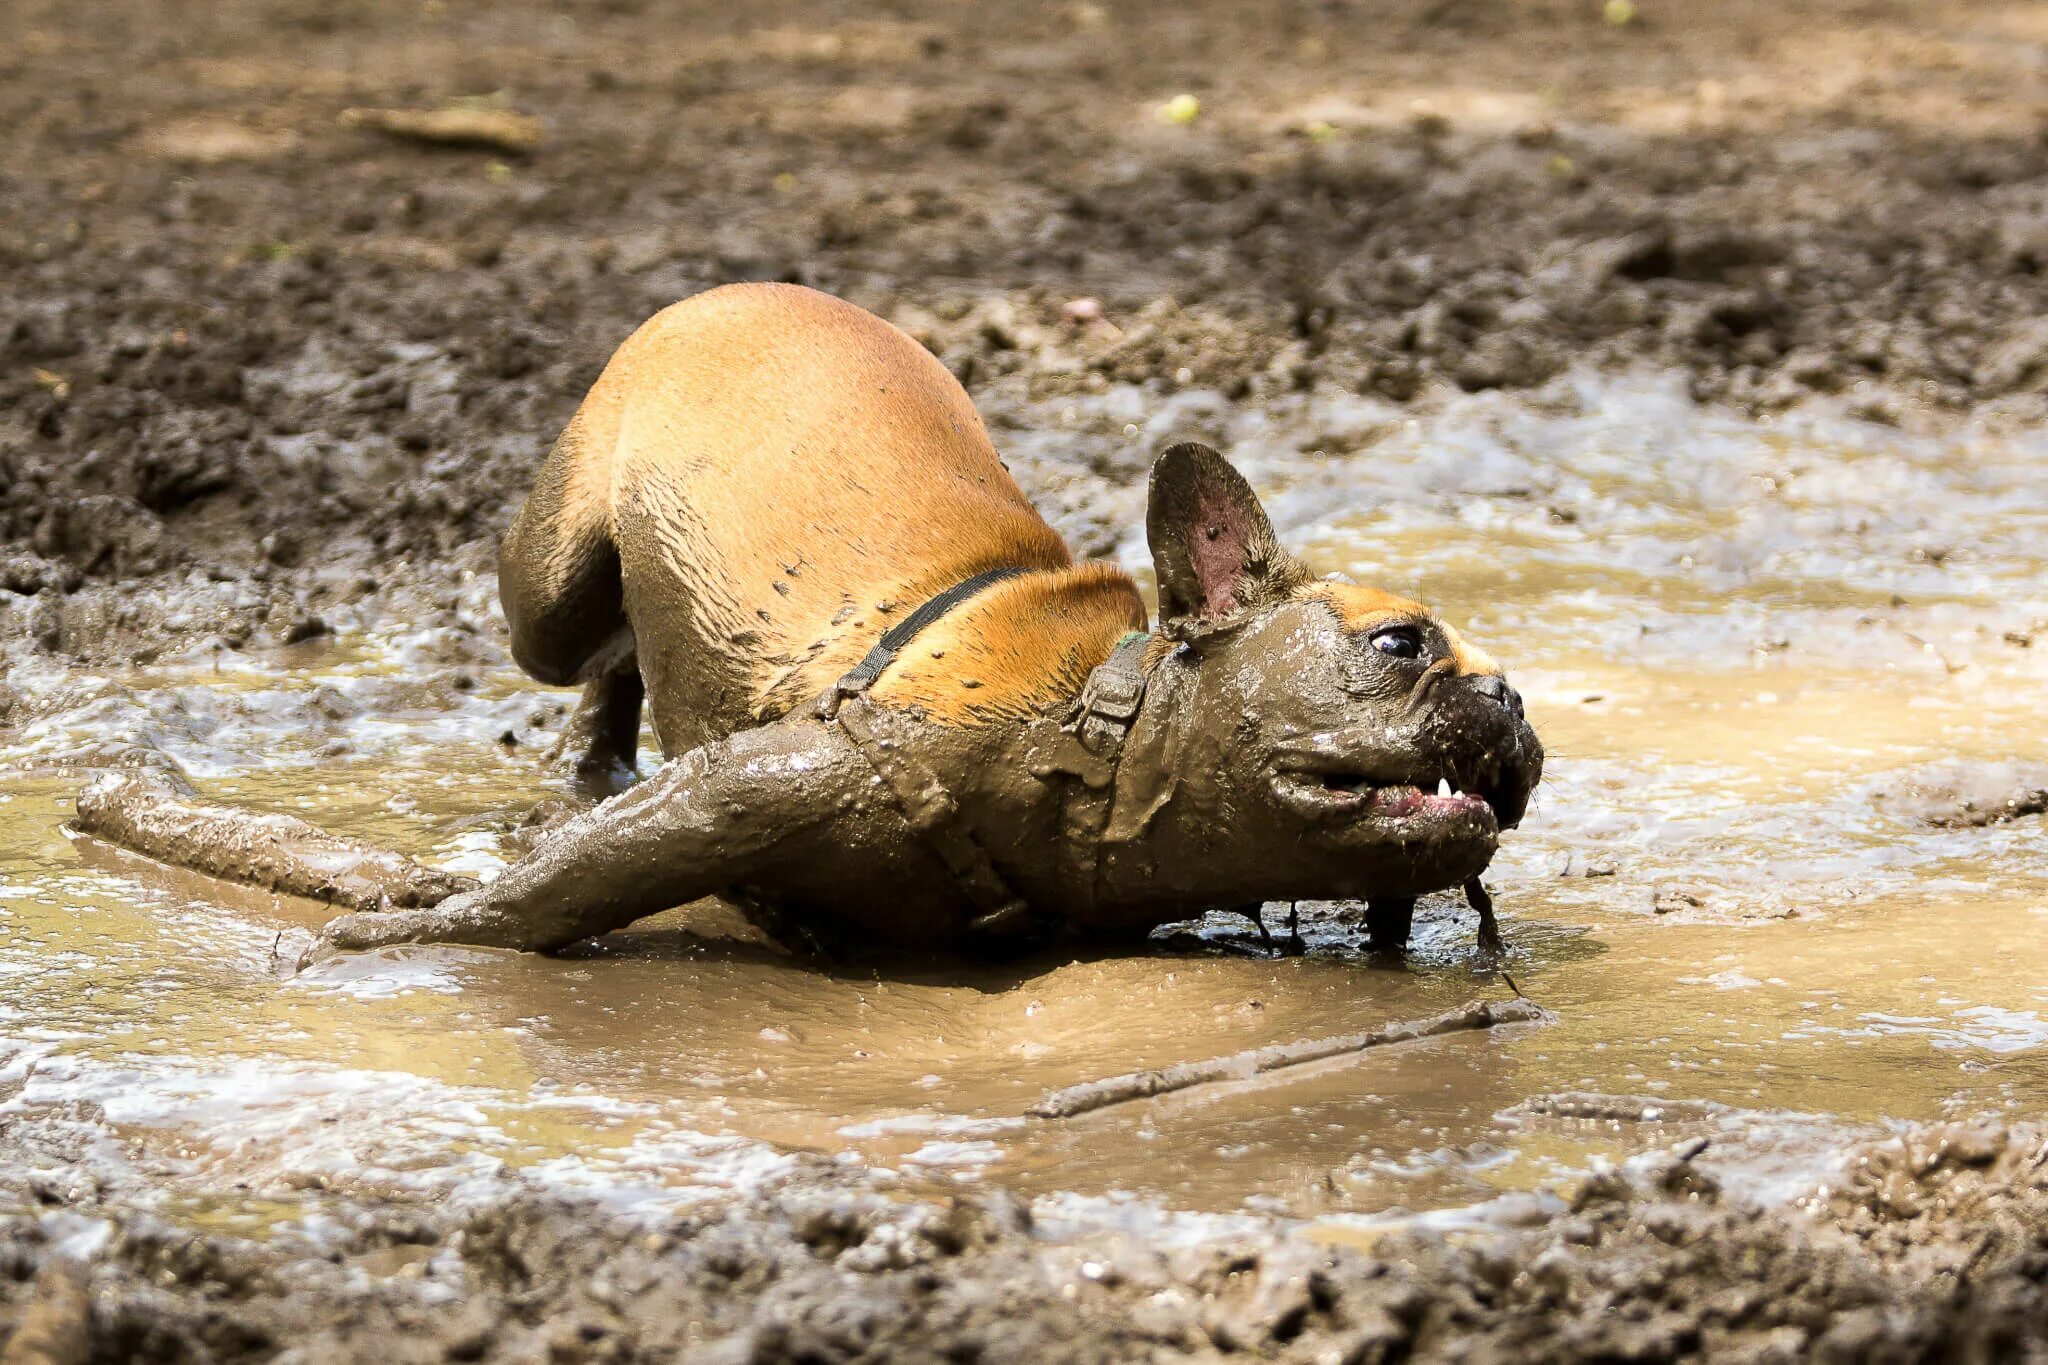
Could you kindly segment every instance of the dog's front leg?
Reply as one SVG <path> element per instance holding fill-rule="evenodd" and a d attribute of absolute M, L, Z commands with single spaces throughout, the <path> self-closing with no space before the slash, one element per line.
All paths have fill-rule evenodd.
<path fill-rule="evenodd" d="M 835 732 L 807 719 L 789 721 L 736 735 L 681 755 L 641 784 L 565 824 L 496 880 L 425 909 L 351 914 L 328 923 L 310 957 L 408 942 L 455 942 L 547 952 L 627 925 L 642 917 L 728 888 L 757 881 L 784 841 L 856 806 L 873 773 Z"/>

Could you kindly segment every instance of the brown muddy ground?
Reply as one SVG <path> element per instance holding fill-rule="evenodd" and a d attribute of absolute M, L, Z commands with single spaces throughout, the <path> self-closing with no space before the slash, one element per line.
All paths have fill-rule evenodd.
<path fill-rule="evenodd" d="M 728 279 L 791 278 L 843 293 L 918 332 L 968 381 L 998 432 L 1065 394 L 1210 388 L 1250 402 L 1317 387 L 1428 408 L 1450 392 L 1505 388 L 1552 406 L 1583 367 L 1678 369 L 1696 397 L 1764 416 L 1810 399 L 1906 427 L 2037 421 L 2048 383 L 2048 9 L 2023 3 L 1641 4 L 1625 25 L 1584 0 L 1045 6 L 710 4 L 6 3 L 0 20 L 0 645 L 14 661 L 129 662 L 317 638 L 337 614 L 445 623 L 436 668 L 496 653 L 461 576 L 483 568 L 530 470 L 620 337 L 673 298 Z M 1715 1188 L 1710 1153 L 1588 1183 L 1572 1213 L 1320 1251 L 1274 1229 L 1182 1249 L 1103 1232 L 1078 1242 L 1031 1236 L 1021 1206 L 986 1188 L 949 1205 L 871 1187 L 835 1166 L 799 1166 L 780 1188 L 661 1224 L 517 1193 L 453 1205 L 361 1198 L 330 1223 L 264 1238 L 203 1231 L 145 1208 L 147 1190 L 53 1180 L 65 1152 L 4 1162 L 9 1198 L 45 1209 L 0 1220 L 0 1355 L 15 1360 L 110 1358 L 634 1358 L 715 1342 L 731 1359 L 1277 1357 L 2005 1359 L 2040 1353 L 2048 1312 L 2048 1175 L 2041 1132 L 1923 1131 L 1851 1157 L 1849 1183 L 1795 1207 L 1757 1208 Z M 1113 432 L 1089 429 L 1034 491 L 1085 550 L 1105 551 L 1127 528 L 1094 506 L 1143 469 Z M 430 109 L 458 100 L 540 119 L 536 149 L 422 146 L 343 118 L 350 108 Z M 1192 123 L 1157 117 L 1181 93 L 1200 100 Z"/>
<path fill-rule="evenodd" d="M 318 631 L 320 604 L 450 560 L 474 564 L 537 460 L 617 340 L 663 303 L 723 280 L 791 278 L 849 295 L 926 335 L 1004 421 L 1003 377 L 1041 394 L 1131 380 L 1217 386 L 1242 397 L 1326 382 L 1411 402 L 1436 387 L 1537 389 L 1574 364 L 1682 366 L 1697 395 L 1768 409 L 1822 392 L 1902 423 L 1944 412 L 2039 414 L 2048 367 L 2048 98 L 2039 64 L 2048 18 L 2027 3 L 1648 4 L 1618 27 L 1591 0 L 1271 5 L 824 6 L 10 2 L 0 62 L 0 262 L 8 282 L 0 322 L 0 633 L 75 658 L 134 655 L 216 635 L 230 648 Z M 541 120 L 534 153 L 418 146 L 344 120 L 350 108 L 431 108 L 494 99 Z M 215 582 L 170 601 L 101 585 L 196 571 Z M 1076 461 L 1123 479 L 1110 451 L 1080 442 Z M 1201 102 L 1187 126 L 1156 116 L 1180 92 Z M 1063 322 L 1063 304 L 1097 297 L 1104 321 Z"/>
<path fill-rule="evenodd" d="M 510 1197 L 465 1211 L 386 1204 L 260 1242 L 197 1232 L 145 1214 L 128 1214 L 111 1237 L 80 1240 L 88 1219 L 0 1220 L 0 1324 L 13 1320 L 7 1361 L 268 1359 L 833 1361 L 838 1360 L 1118 1361 L 1236 1356 L 1293 1361 L 1481 1360 L 1999 1361 L 2048 1359 L 2048 1133 L 1957 1126 L 1925 1131 L 1862 1152 L 1843 1186 L 1800 1209 L 1761 1213 L 1725 1196 L 1695 1144 L 1630 1173 L 1590 1179 L 1567 1210 L 1530 1204 L 1455 1238 L 1398 1232 L 1357 1250 L 1250 1233 L 1179 1248 L 1122 1237 L 1039 1241 L 1022 1206 L 994 1191 L 914 1204 L 881 1196 L 821 1161 L 753 1201 L 649 1224 L 558 1199 Z M 47 1199 L 104 1215 L 96 1199 L 53 1188 Z"/>

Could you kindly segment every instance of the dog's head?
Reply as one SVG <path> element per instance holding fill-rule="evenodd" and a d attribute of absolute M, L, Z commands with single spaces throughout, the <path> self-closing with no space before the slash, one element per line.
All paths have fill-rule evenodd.
<path fill-rule="evenodd" d="M 1457 884 L 1485 868 L 1501 830 L 1519 823 L 1542 772 L 1543 750 L 1500 666 L 1427 608 L 1383 591 L 1317 578 L 1280 546 L 1265 512 L 1245 480 L 1214 450 L 1188 443 L 1161 454 L 1152 471 L 1148 529 L 1158 579 L 1162 634 L 1181 643 L 1166 668 L 1185 670 L 1176 717 L 1190 759 L 1178 776 L 1216 820 L 1229 823 L 1229 843 L 1266 866 L 1253 894 L 1308 897 L 1419 893 Z"/>

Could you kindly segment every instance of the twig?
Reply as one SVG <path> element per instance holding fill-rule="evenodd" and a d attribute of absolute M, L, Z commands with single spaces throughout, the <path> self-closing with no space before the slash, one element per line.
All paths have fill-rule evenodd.
<path fill-rule="evenodd" d="M 1212 1059 L 1112 1077 L 1052 1090 L 1026 1112 L 1032 1117 L 1055 1119 L 1072 1118 L 1124 1102 L 1165 1094 L 1216 1081 L 1241 1079 L 1392 1044 L 1510 1023 L 1548 1020 L 1550 1014 L 1526 999 L 1475 1002 L 1420 1021 L 1394 1023 L 1369 1032 L 1269 1046 Z"/>

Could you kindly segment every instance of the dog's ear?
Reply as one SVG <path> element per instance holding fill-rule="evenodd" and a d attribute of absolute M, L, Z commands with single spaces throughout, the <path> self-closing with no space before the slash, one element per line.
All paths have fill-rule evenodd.
<path fill-rule="evenodd" d="M 1269 520 L 1249 484 L 1219 453 L 1202 444 L 1186 443 L 1171 447 L 1158 457 L 1151 470 L 1147 530 L 1158 582 L 1161 621 L 1190 616 L 1213 618 L 1280 600 L 1310 579 L 1308 570 L 1280 546 Z"/>

